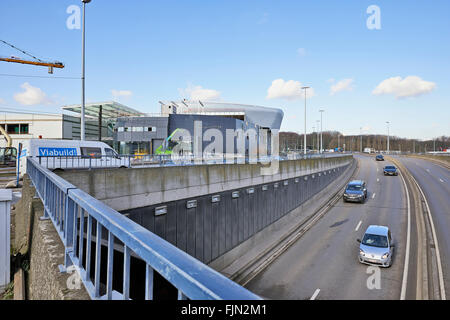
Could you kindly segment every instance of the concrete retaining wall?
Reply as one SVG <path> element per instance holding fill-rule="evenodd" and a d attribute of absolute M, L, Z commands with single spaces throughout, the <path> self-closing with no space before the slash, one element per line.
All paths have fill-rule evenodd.
<path fill-rule="evenodd" d="M 89 300 L 90 298 L 85 289 L 75 270 L 71 270 L 67 273 L 61 273 L 58 266 L 64 264 L 64 246 L 50 219 L 42 221 L 38 218 L 43 215 L 43 207 L 42 202 L 38 199 L 33 198 L 35 194 L 35 190 L 28 178 L 24 178 L 24 183 L 22 191 L 22 197 L 16 206 L 16 245 L 19 250 L 29 261 L 29 269 L 26 276 L 26 298 L 32 300 Z"/>
<path fill-rule="evenodd" d="M 226 253 L 301 205 L 338 178 L 349 165 L 345 164 L 338 167 L 296 177 L 240 188 L 157 204 L 140 208 L 121 211 L 131 219 L 204 263 L 208 263 Z M 165 207 L 166 213 L 161 215 L 157 215 L 156 208 Z M 189 208 L 194 203 L 195 207 Z"/>
<path fill-rule="evenodd" d="M 351 162 L 353 156 L 345 156 L 321 159 L 297 160 L 280 161 L 278 173 L 271 175 L 262 175 L 263 164 L 236 164 L 204 165 L 176 167 L 152 168 L 110 169 L 102 169 L 79 171 L 67 171 L 59 173 L 61 177 L 114 209 L 119 211 L 143 207 L 216 193 L 274 182 L 314 173 L 346 165 Z"/>

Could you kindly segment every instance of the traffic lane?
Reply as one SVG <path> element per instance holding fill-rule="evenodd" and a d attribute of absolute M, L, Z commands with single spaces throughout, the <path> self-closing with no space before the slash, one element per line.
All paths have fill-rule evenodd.
<path fill-rule="evenodd" d="M 377 300 L 386 299 L 399 299 L 401 291 L 405 255 L 407 216 L 406 197 L 401 178 L 396 176 L 383 176 L 383 169 L 384 165 L 393 165 L 387 161 L 383 162 L 376 162 L 378 187 L 378 193 L 366 204 L 366 208 L 361 220 L 361 224 L 358 224 L 359 228 L 355 233 L 360 240 L 369 225 L 381 225 L 388 226 L 396 243 L 391 268 L 381 268 L 368 266 L 360 264 L 357 260 L 357 256 L 359 251 L 359 244 L 356 243 L 357 249 L 354 255 L 355 259 L 354 272 L 359 278 L 353 277 L 340 285 L 343 287 L 347 284 L 340 297 L 343 299 L 373 299 Z M 323 299 L 327 298 L 325 291 Z"/>
<path fill-rule="evenodd" d="M 356 240 L 365 229 L 368 224 L 365 216 L 372 216 L 374 211 L 378 212 L 377 197 L 384 198 L 386 193 L 380 188 L 382 171 L 377 172 L 374 157 L 356 156 L 360 161 L 360 171 L 358 177 L 367 181 L 369 192 L 369 198 L 365 204 L 338 203 L 309 231 L 277 260 L 247 286 L 251 290 L 266 297 L 274 299 L 308 299 L 320 288 L 317 299 L 363 299 L 398 298 L 399 292 L 398 285 L 391 285 L 392 281 L 385 281 L 392 278 L 401 279 L 401 266 L 394 266 L 381 273 L 381 289 L 371 290 L 367 288 L 367 280 L 370 275 L 366 273 L 368 267 L 359 263 L 357 257 L 359 249 Z M 394 204 L 393 209 L 384 207 L 385 211 L 402 210 L 402 203 Z M 387 192 L 395 199 L 403 198 L 391 192 Z M 398 183 L 393 189 L 400 187 Z M 391 180 L 387 183 L 393 182 L 397 180 Z"/>
<path fill-rule="evenodd" d="M 354 217 L 359 211 L 355 209 L 355 205 L 350 203 L 346 204 L 339 203 L 340 210 L 333 208 L 323 217 L 298 241 L 264 271 L 249 283 L 247 286 L 252 291 L 272 299 L 309 299 L 313 293 L 317 288 L 317 283 L 320 277 L 320 271 L 323 267 L 324 263 L 322 259 L 328 255 L 321 253 L 326 250 L 336 251 L 335 244 L 333 246 L 333 241 L 336 237 L 334 233 L 338 230 L 337 226 L 340 224 L 345 227 L 350 225 L 349 218 Z M 370 173 L 365 156 L 362 160 L 358 157 L 360 164 L 357 177 L 363 179 L 370 183 L 369 175 Z M 331 225 L 334 232 L 327 230 Z M 325 264 L 330 263 L 326 260 Z M 349 214 L 353 211 L 353 215 Z"/>
<path fill-rule="evenodd" d="M 450 190 L 447 181 L 450 181 L 450 174 L 448 170 L 438 165 L 425 160 L 402 158 L 400 160 L 414 177 L 422 189 L 429 205 L 432 215 L 438 241 L 442 264 L 445 288 L 447 293 L 450 289 L 450 202 Z"/>
<path fill-rule="evenodd" d="M 435 182 L 440 182 L 437 184 L 446 190 L 447 194 L 450 194 L 450 170 L 443 167 L 433 162 L 421 159 L 417 159 L 405 158 L 401 157 L 400 160 L 405 160 L 408 165 L 415 165 L 416 169 L 422 168 L 424 171 L 435 179 Z"/>

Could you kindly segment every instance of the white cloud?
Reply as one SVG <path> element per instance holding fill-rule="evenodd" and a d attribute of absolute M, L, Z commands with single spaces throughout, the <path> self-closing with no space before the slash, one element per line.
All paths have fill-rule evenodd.
<path fill-rule="evenodd" d="M 191 100 L 198 100 L 205 101 L 220 100 L 220 95 L 222 94 L 218 91 L 213 89 L 206 89 L 201 86 L 197 86 L 189 85 L 186 89 L 179 89 L 180 94 L 184 98 L 188 97 L 190 101 Z"/>
<path fill-rule="evenodd" d="M 6 103 L 6 101 L 4 99 L 0 98 L 0 105 L 2 105 Z"/>
<path fill-rule="evenodd" d="M 32 86 L 27 82 L 23 84 L 22 83 L 21 88 L 25 90 L 23 92 L 14 94 L 14 98 L 19 104 L 29 106 L 34 105 L 45 104 L 47 105 L 52 103 L 52 102 L 40 88 L 34 87 Z"/>
<path fill-rule="evenodd" d="M 419 76 L 408 76 L 403 79 L 399 76 L 387 79 L 383 81 L 371 92 L 375 95 L 390 94 L 394 94 L 398 98 L 414 97 L 419 95 L 428 93 L 432 91 L 436 86 L 436 84 L 432 82 L 422 80 Z"/>
<path fill-rule="evenodd" d="M 115 89 L 111 90 L 113 98 L 129 97 L 133 95 L 132 91 L 128 90 L 113 90 Z"/>
<path fill-rule="evenodd" d="M 298 51 L 297 52 L 299 56 L 305 56 L 306 54 L 307 53 L 305 48 L 300 48 L 296 50 Z"/>
<path fill-rule="evenodd" d="M 299 99 L 304 98 L 304 90 L 302 89 L 303 85 L 298 81 L 291 80 L 287 81 L 280 79 L 275 79 L 272 83 L 268 90 L 268 94 L 266 98 L 269 99 L 277 99 L 279 98 L 289 100 L 295 100 Z M 306 90 L 307 92 L 307 98 L 310 98 L 315 95 L 313 88 L 310 88 Z"/>
<path fill-rule="evenodd" d="M 353 90 L 353 86 L 352 85 L 354 80 L 352 79 L 343 79 L 332 85 L 330 89 L 330 94 L 333 95 L 341 91 L 351 91 Z M 334 83 L 334 78 L 333 81 Z"/>

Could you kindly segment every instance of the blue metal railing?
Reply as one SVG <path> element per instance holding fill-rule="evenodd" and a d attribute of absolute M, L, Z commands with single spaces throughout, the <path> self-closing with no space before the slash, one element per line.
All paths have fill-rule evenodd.
<path fill-rule="evenodd" d="M 261 298 L 222 275 L 126 217 L 122 215 L 45 168 L 32 158 L 27 157 L 27 173 L 44 205 L 44 218 L 51 219 L 65 247 L 65 268 L 75 266 L 87 291 L 92 299 L 130 299 L 130 258 L 132 253 L 146 263 L 145 286 L 145 298 L 151 300 L 153 296 L 153 276 L 155 271 L 171 283 L 178 291 L 178 298 L 201 299 L 252 300 Z M 113 276 L 114 249 L 115 239 L 120 240 L 123 244 L 123 292 L 119 293 L 112 290 Z M 107 268 L 106 283 L 100 284 L 102 258 L 101 251 L 104 229 L 107 234 Z M 106 285 L 106 292 L 102 295 L 101 286 Z M 94 249 L 95 250 L 94 261 L 90 260 Z M 93 232 L 95 226 L 95 239 Z"/>

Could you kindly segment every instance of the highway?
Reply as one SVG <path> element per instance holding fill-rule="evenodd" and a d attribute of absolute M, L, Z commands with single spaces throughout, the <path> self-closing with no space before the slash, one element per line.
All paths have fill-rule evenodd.
<path fill-rule="evenodd" d="M 412 158 L 400 157 L 398 158 L 413 176 L 421 187 L 424 193 L 430 208 L 436 230 L 442 263 L 444 280 L 444 284 L 447 294 L 447 300 L 450 287 L 450 171 L 442 166 L 426 160 Z"/>
<path fill-rule="evenodd" d="M 376 300 L 399 299 L 401 293 L 405 256 L 408 213 L 406 197 L 401 176 L 384 176 L 382 168 L 390 163 L 386 161 L 376 162 L 373 156 L 355 155 L 359 162 L 359 167 L 353 178 L 367 181 L 368 198 L 364 204 L 354 203 L 343 203 L 342 199 L 300 239 L 255 278 L 246 285 L 248 289 L 261 296 L 268 299 L 371 299 Z M 396 246 L 393 259 L 393 265 L 389 268 L 369 267 L 358 262 L 359 243 L 355 240 L 361 239 L 366 228 L 371 224 L 384 225 L 390 228 Z"/>

